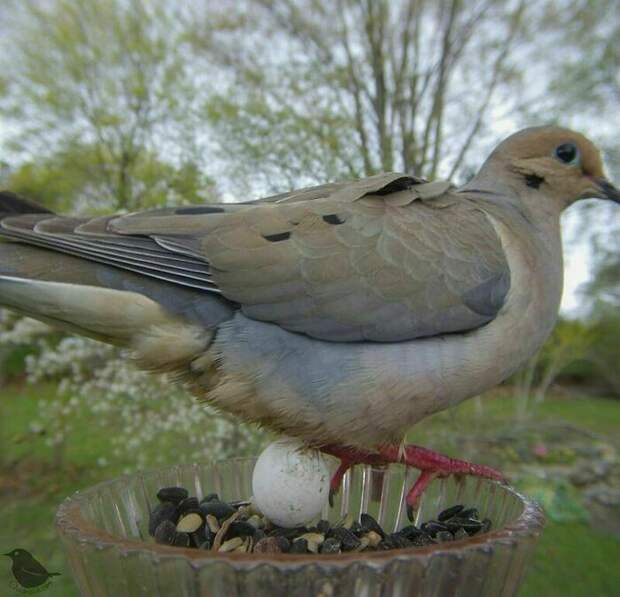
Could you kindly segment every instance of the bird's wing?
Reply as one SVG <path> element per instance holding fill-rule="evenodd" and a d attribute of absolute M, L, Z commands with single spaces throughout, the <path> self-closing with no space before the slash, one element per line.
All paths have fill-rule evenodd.
<path fill-rule="evenodd" d="M 49 236 L 61 236 L 59 250 L 137 270 L 180 283 L 194 283 L 239 304 L 248 317 L 277 324 L 289 330 L 332 341 L 396 341 L 473 329 L 493 319 L 502 305 L 509 286 L 509 271 L 498 236 L 482 211 L 450 191 L 450 184 L 441 181 L 429 183 L 401 174 L 385 174 L 355 182 L 330 184 L 282 195 L 243 205 L 215 205 L 164 209 L 113 218 L 68 223 L 42 215 L 7 218 L 3 228 L 29 227 L 40 242 L 55 243 Z M 85 246 L 84 236 L 90 235 L 91 248 Z M 24 224 L 29 218 L 38 222 Z M 186 263 L 171 260 L 185 258 Z"/>
<path fill-rule="evenodd" d="M 25 561 L 20 561 L 19 566 L 19 570 L 23 573 L 28 575 L 34 578 L 46 578 L 50 575 L 43 565 L 41 564 L 35 559 L 32 557 Z"/>
<path fill-rule="evenodd" d="M 0 217 L 0 237 L 41 247 L 109 265 L 171 283 L 197 289 L 215 292 L 220 292 L 211 280 L 209 264 L 200 256 L 192 255 L 182 249 L 176 251 L 160 246 L 154 239 L 147 236 L 122 236 L 109 232 L 107 228 L 111 218 L 67 218 L 45 213 L 41 214 L 30 214 Z"/>

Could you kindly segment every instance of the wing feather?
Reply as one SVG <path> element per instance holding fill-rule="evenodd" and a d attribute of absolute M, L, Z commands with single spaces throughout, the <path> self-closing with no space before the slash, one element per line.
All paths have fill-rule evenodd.
<path fill-rule="evenodd" d="M 278 195 L 246 204 L 224 204 L 163 209 L 115 217 L 63 218 L 47 213 L 9 216 L 0 221 L 0 234 L 20 242 L 26 242 L 182 285 L 218 293 L 240 305 L 246 316 L 278 324 L 288 330 L 331 341 L 396 341 L 468 330 L 481 326 L 493 319 L 501 308 L 510 284 L 510 274 L 500 241 L 484 213 L 475 202 L 453 192 L 449 183 L 438 181 L 430 183 L 406 175 L 391 173 L 352 182 L 329 184 Z"/>

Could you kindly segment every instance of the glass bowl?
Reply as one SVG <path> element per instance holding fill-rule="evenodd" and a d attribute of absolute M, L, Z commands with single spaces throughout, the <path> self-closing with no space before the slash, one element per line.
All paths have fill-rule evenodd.
<path fill-rule="evenodd" d="M 429 486 L 422 499 L 416 522 L 435 518 L 442 509 L 458 503 L 478 508 L 481 518 L 489 517 L 493 523 L 491 532 L 463 540 L 423 547 L 384 551 L 322 555 L 217 553 L 155 544 L 148 534 L 149 511 L 157 503 L 156 492 L 163 486 L 182 485 L 199 498 L 216 491 L 225 501 L 247 499 L 251 494 L 251 479 L 255 459 L 233 459 L 221 462 L 179 466 L 127 476 L 102 483 L 67 498 L 58 509 L 56 523 L 74 576 L 82 595 L 119 597 L 126 596 L 313 596 L 331 597 L 348 595 L 379 596 L 506 596 L 516 594 L 544 523 L 540 507 L 505 484 L 473 477 L 438 479 Z M 357 517 L 365 511 L 373 515 L 386 531 L 397 530 L 408 524 L 404 500 L 407 489 L 413 484 L 418 471 L 391 464 L 388 468 L 356 467 L 347 474 L 333 508 L 326 507 L 323 517 L 335 522 L 348 512 Z"/>

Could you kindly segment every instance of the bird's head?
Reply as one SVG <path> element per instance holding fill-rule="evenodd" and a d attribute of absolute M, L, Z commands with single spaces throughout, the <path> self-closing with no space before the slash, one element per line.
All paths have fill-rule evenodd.
<path fill-rule="evenodd" d="M 26 550 L 17 548 L 9 552 L 2 554 L 11 558 L 15 562 L 22 560 L 28 559 L 32 557 L 30 553 Z"/>
<path fill-rule="evenodd" d="M 561 210 L 580 199 L 597 198 L 609 200 L 620 203 L 620 192 L 605 176 L 600 152 L 592 142 L 581 134 L 571 130 L 553 126 L 543 126 L 525 129 L 509 137 L 500 144 L 490 157 L 495 163 L 499 163 L 512 174 L 518 183 L 532 190 L 537 190 L 555 201 Z"/>

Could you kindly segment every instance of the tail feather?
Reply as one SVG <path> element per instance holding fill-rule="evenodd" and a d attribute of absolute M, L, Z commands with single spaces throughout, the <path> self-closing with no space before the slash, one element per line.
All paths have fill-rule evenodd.
<path fill-rule="evenodd" d="M 233 315 L 233 307 L 216 295 L 172 284 L 89 260 L 17 241 L 0 239 L 0 307 L 5 307 L 64 329 L 109 343 L 132 349 L 143 367 L 159 370 L 176 370 L 203 352 L 209 344 L 218 325 Z M 26 214 L 51 214 L 48 209 L 8 191 L 0 191 L 0 219 Z"/>
<path fill-rule="evenodd" d="M 4 191 L 0 191 L 0 219 L 9 215 L 28 214 L 44 213 L 51 214 L 55 213 L 50 210 L 33 201 L 22 197 L 10 191 L 2 190 Z"/>
<path fill-rule="evenodd" d="M 131 349 L 142 368 L 160 371 L 173 371 L 183 369 L 206 350 L 213 338 L 213 331 L 167 312 L 160 304 L 139 293 L 85 285 L 27 279 L 0 275 L 0 305 L 40 320 L 54 326 L 111 344 Z"/>

